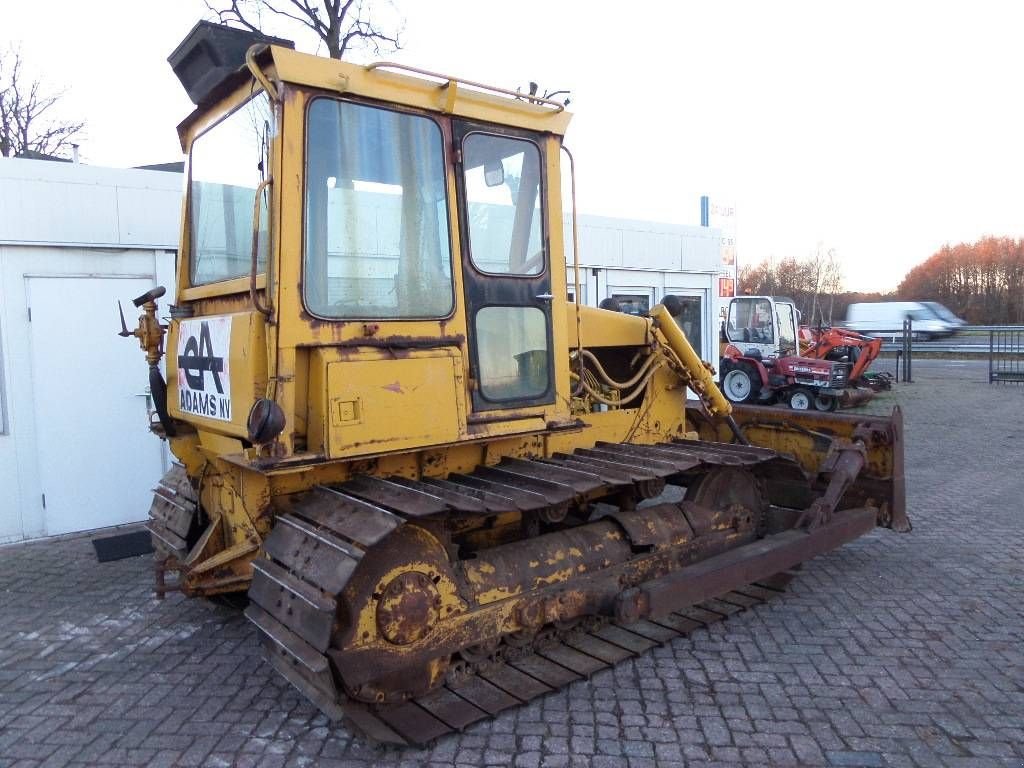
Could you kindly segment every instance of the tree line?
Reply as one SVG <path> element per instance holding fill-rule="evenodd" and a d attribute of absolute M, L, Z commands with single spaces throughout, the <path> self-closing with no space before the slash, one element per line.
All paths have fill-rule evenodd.
<path fill-rule="evenodd" d="M 924 262 L 913 268 L 899 285 L 896 293 L 905 300 L 934 300 L 944 304 L 959 316 L 974 324 L 992 325 L 1024 323 L 1024 240 L 1005 237 L 986 237 L 974 243 L 943 246 Z"/>
<path fill-rule="evenodd" d="M 938 301 L 973 325 L 1024 324 L 1024 240 L 1005 237 L 986 237 L 976 242 L 944 246 L 926 260 L 909 271 L 895 291 L 867 293 L 844 291 L 841 270 L 833 252 L 818 253 L 802 259 L 790 257 L 779 260 L 767 260 L 741 268 L 739 278 L 741 293 L 786 296 L 793 299 L 802 313 L 804 324 L 830 324 L 843 320 L 850 303 L 869 301 Z"/>

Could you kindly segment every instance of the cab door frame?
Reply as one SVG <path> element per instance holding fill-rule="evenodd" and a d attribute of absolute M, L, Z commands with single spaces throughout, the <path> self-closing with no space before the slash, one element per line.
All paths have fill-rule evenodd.
<path fill-rule="evenodd" d="M 460 241 L 470 374 L 470 391 L 472 411 L 476 413 L 550 405 L 556 401 L 556 379 L 553 333 L 552 304 L 552 272 L 547 199 L 550 194 L 545 143 L 542 136 L 530 131 L 457 119 L 453 119 L 452 125 L 459 220 Z M 539 204 L 536 210 L 540 218 L 540 234 L 543 257 L 542 269 L 537 275 L 485 272 L 474 262 L 471 251 L 471 231 L 463 152 L 464 140 L 474 134 L 527 141 L 536 148 L 539 167 Z M 545 331 L 547 384 L 543 391 L 534 395 L 499 400 L 488 398 L 481 390 L 481 360 L 476 321 L 479 312 L 491 307 L 533 308 L 543 312 Z"/>

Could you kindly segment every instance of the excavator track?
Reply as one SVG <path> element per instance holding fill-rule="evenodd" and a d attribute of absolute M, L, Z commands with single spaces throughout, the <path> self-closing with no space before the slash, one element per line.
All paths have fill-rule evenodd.
<path fill-rule="evenodd" d="M 712 573 L 703 598 L 678 611 L 664 611 L 630 622 L 593 615 L 564 627 L 548 622 L 533 636 L 521 641 L 507 638 L 491 647 L 461 649 L 440 683 L 424 694 L 395 702 L 357 700 L 342 688 L 342 662 L 348 650 L 334 646 L 339 621 L 345 620 L 343 593 L 363 558 L 382 558 L 372 549 L 405 524 L 516 511 L 552 522 L 564 519 L 569 508 L 580 509 L 598 501 L 623 504 L 623 509 L 660 494 L 668 481 L 685 485 L 719 467 L 754 473 L 762 471 L 801 473 L 793 462 L 766 448 L 682 440 L 650 445 L 599 443 L 593 447 L 541 460 L 512 459 L 441 479 L 360 476 L 279 500 L 275 524 L 264 545 L 265 556 L 255 560 L 246 616 L 257 626 L 271 664 L 332 719 L 348 718 L 357 729 L 375 742 L 421 744 L 549 692 L 777 596 L 792 577 L 793 562 L 762 572 L 747 583 L 716 582 Z M 611 515 L 630 531 L 634 544 L 645 535 L 621 513 Z M 410 591 L 428 577 L 412 572 Z M 730 556 L 719 548 L 709 562 Z M 649 599 L 660 599 L 656 589 Z"/>

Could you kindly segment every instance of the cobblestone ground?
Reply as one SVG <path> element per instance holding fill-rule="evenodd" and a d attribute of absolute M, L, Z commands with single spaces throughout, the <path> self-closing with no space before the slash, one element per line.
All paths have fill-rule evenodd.
<path fill-rule="evenodd" d="M 125 765 L 230 766 L 507 765 L 530 766 L 832 765 L 837 766 L 1018 766 L 1024 763 L 1024 511 L 1024 386 L 989 386 L 981 366 L 919 362 L 915 381 L 871 405 L 903 404 L 907 419 L 907 476 L 912 535 L 878 531 L 807 566 L 786 597 L 662 648 L 422 750 L 394 751 L 369 748 L 316 712 L 262 663 L 254 631 L 236 611 L 206 602 L 151 598 L 150 557 L 97 565 L 88 538 L 0 547 L 0 766 Z"/>

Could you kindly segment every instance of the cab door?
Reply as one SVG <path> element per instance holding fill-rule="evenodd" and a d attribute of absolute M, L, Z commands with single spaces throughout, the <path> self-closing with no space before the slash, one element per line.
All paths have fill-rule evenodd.
<path fill-rule="evenodd" d="M 555 398 L 552 332 L 552 289 L 547 223 L 543 214 L 546 191 L 543 146 L 533 134 L 458 121 L 454 128 L 461 228 L 462 257 L 471 373 L 471 399 L 474 412 L 552 404 Z"/>

